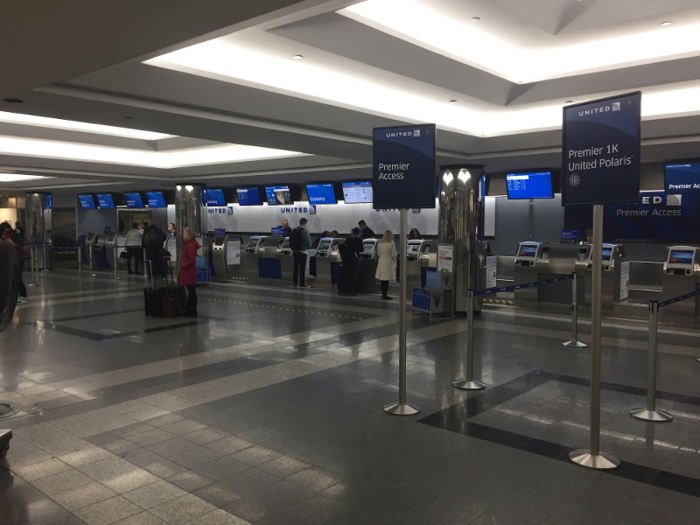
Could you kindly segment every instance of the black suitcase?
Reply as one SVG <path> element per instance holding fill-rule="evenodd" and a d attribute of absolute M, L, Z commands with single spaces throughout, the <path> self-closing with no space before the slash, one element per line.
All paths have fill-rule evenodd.
<path fill-rule="evenodd" d="M 339 264 L 337 274 L 337 289 L 339 294 L 347 294 L 351 291 L 349 289 L 350 283 L 350 276 L 346 269 L 346 266 L 343 264 Z"/>
<path fill-rule="evenodd" d="M 175 285 L 172 272 L 166 272 L 166 287 L 155 287 L 153 282 L 152 265 L 151 261 L 146 261 L 146 275 L 150 285 L 144 289 L 145 309 L 145 314 L 148 316 L 170 318 L 182 316 L 185 313 L 187 304 L 187 297 L 185 287 Z M 172 280 L 168 283 L 168 274 Z"/>
<path fill-rule="evenodd" d="M 162 317 L 162 300 L 164 296 L 165 289 L 161 288 L 156 289 L 153 284 L 152 265 L 152 261 L 146 259 L 144 268 L 147 280 L 147 285 L 144 289 L 145 315 L 155 317 Z"/>

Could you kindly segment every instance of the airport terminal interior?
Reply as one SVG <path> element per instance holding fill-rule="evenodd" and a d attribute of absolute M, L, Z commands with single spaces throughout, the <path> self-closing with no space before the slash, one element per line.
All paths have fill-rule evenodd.
<path fill-rule="evenodd" d="M 700 525 L 700 42 L 700 4 L 695 0 L 179 0 L 58 2 L 4 5 L 0 19 L 0 525 L 531 525 Z"/>

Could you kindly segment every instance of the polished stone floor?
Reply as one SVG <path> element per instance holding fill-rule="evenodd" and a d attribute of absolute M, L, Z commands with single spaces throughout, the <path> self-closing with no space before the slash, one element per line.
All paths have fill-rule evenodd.
<path fill-rule="evenodd" d="M 81 284 L 69 271 L 56 270 L 30 289 L 30 304 L 20 307 L 11 326 L 0 337 L 0 400 L 21 405 L 23 410 L 0 426 L 13 429 L 14 439 L 6 460 L 0 460 L 0 525 L 39 524 L 139 525 L 458 524 L 585 524 L 589 525 L 700 524 L 700 362 L 700 330 L 663 325 L 659 331 L 659 406 L 676 416 L 672 423 L 652 424 L 630 418 L 628 410 L 645 404 L 647 328 L 645 323 L 606 318 L 603 333 L 602 447 L 620 457 L 623 466 L 615 472 L 593 472 L 568 462 L 568 451 L 588 445 L 590 351 L 565 349 L 560 343 L 571 337 L 568 317 L 489 305 L 475 322 L 476 368 L 488 389 L 467 394 L 450 386 L 460 374 L 466 321 L 408 315 L 408 400 L 422 408 L 420 415 L 404 418 L 386 415 L 381 407 L 398 399 L 398 304 L 366 296 L 350 298 L 317 291 L 224 284 L 200 289 L 200 319 L 157 319 L 144 317 L 141 279 L 113 281 L 106 275 Z M 588 340 L 589 323 L 581 319 L 581 339 Z"/>

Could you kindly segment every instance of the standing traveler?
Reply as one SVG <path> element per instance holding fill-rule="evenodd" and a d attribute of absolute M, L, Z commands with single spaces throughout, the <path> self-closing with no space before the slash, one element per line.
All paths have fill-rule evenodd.
<path fill-rule="evenodd" d="M 153 269 L 154 277 L 165 277 L 165 271 L 162 263 L 160 251 L 164 240 L 164 233 L 153 224 L 151 224 L 144 229 L 142 240 L 142 245 L 145 251 L 146 259 L 151 262 Z"/>
<path fill-rule="evenodd" d="M 135 273 L 136 275 L 140 275 L 139 269 L 142 264 L 143 258 L 142 239 L 143 233 L 139 228 L 137 223 L 133 223 L 131 229 L 126 234 L 127 265 L 129 274 Z M 134 271 L 132 272 L 131 266 L 132 258 L 134 261 Z"/>
<path fill-rule="evenodd" d="M 10 222 L 4 222 L 0 224 L 0 241 L 5 241 L 13 243 L 16 245 L 17 254 L 20 261 L 19 295 L 17 302 L 18 305 L 27 304 L 29 301 L 26 286 L 22 279 L 21 274 L 28 254 L 25 248 L 24 240 L 21 234 L 12 228 Z"/>
<path fill-rule="evenodd" d="M 22 237 L 23 239 L 27 238 L 25 236 L 25 231 L 23 227 L 21 225 L 20 221 L 16 221 L 15 224 L 15 231 L 17 231 Z"/>
<path fill-rule="evenodd" d="M 175 223 L 169 223 L 168 226 L 168 230 L 167 237 L 172 237 L 176 236 L 176 227 Z"/>
<path fill-rule="evenodd" d="M 356 296 L 359 291 L 359 253 L 364 251 L 362 240 L 360 238 L 360 228 L 353 228 L 350 238 L 346 239 L 345 244 L 349 249 L 343 250 L 343 264 L 350 276 L 350 280 L 349 291 L 350 295 Z"/>
<path fill-rule="evenodd" d="M 312 288 L 312 286 L 305 283 L 305 278 L 307 255 L 307 251 L 311 246 L 310 234 L 306 228 L 308 221 L 306 218 L 301 218 L 298 226 L 290 234 L 289 243 L 293 253 L 293 260 L 294 264 L 293 271 L 293 285 L 295 288 L 299 285 L 300 288 Z"/>
<path fill-rule="evenodd" d="M 193 228 L 188 227 L 183 230 L 183 241 L 184 245 L 180 262 L 180 268 L 178 278 L 178 285 L 187 287 L 187 297 L 188 295 L 187 310 L 183 317 L 188 317 L 197 318 L 198 314 L 197 307 L 196 280 L 196 261 L 197 251 L 200 246 L 196 239 L 196 233 Z"/>
<path fill-rule="evenodd" d="M 382 299 L 391 301 L 392 297 L 388 296 L 388 291 L 389 281 L 395 279 L 395 262 L 397 254 L 394 242 L 394 235 L 390 230 L 386 230 L 377 247 L 378 261 L 375 277 L 381 281 Z"/>
<path fill-rule="evenodd" d="M 375 234 L 373 230 L 367 226 L 366 222 L 364 220 L 360 220 L 358 224 L 360 228 L 361 232 L 360 237 L 361 239 L 374 238 Z"/>

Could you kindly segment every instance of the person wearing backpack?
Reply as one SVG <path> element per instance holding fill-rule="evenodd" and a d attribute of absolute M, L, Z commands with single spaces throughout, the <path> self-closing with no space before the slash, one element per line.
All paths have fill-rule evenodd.
<path fill-rule="evenodd" d="M 290 248 L 292 249 L 294 266 L 293 269 L 293 286 L 303 288 L 312 288 L 312 286 L 305 283 L 305 278 L 307 255 L 307 251 L 311 246 L 311 240 L 309 232 L 306 228 L 308 220 L 305 218 L 300 219 L 299 226 L 292 231 L 289 237 Z"/>
<path fill-rule="evenodd" d="M 363 243 L 360 237 L 361 231 L 359 228 L 354 228 L 351 232 L 351 236 L 345 241 L 343 250 L 339 250 L 350 279 L 349 290 L 349 295 L 357 296 L 359 289 L 359 254 L 364 251 Z"/>

